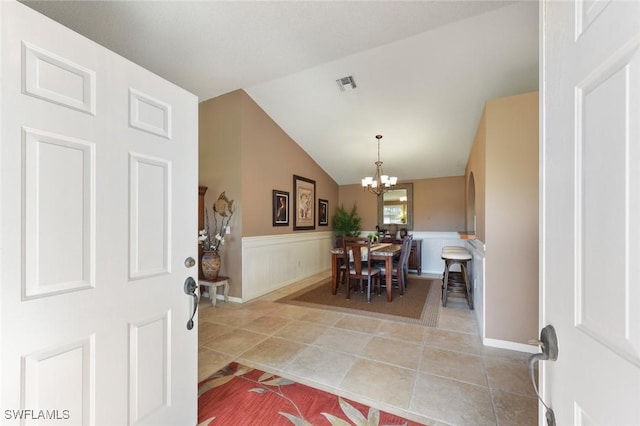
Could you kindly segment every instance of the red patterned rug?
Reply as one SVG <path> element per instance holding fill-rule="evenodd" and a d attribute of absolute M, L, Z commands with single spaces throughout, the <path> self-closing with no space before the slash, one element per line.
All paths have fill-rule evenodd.
<path fill-rule="evenodd" d="M 337 425 L 421 425 L 405 419 L 284 378 L 233 362 L 199 383 L 198 397 L 198 426 L 219 425 L 293 425 L 302 426 Z"/>

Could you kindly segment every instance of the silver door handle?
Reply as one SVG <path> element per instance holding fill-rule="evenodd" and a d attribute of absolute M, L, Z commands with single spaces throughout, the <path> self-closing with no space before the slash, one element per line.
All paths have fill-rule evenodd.
<path fill-rule="evenodd" d="M 542 353 L 533 354 L 529 357 L 528 361 L 530 377 L 537 397 L 546 409 L 546 418 L 548 426 L 555 426 L 556 424 L 555 414 L 551 408 L 547 406 L 540 396 L 536 385 L 534 372 L 536 363 L 541 360 L 546 361 L 556 361 L 558 356 L 558 341 L 555 329 L 552 325 L 546 325 L 541 331 L 540 336 L 540 340 L 535 340 L 531 342 L 540 346 L 542 350 Z"/>
<path fill-rule="evenodd" d="M 194 327 L 194 323 L 193 319 L 196 313 L 199 301 L 199 298 L 196 292 L 197 288 L 197 283 L 192 277 L 188 277 L 185 281 L 184 286 L 184 290 L 185 294 L 190 295 L 194 298 L 194 305 L 193 312 L 190 318 L 187 323 L 187 329 L 190 330 Z"/>

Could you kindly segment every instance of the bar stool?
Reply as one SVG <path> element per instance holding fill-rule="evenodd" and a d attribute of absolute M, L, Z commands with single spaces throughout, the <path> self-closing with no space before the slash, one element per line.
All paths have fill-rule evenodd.
<path fill-rule="evenodd" d="M 447 246 L 442 249 L 441 257 L 445 262 L 445 267 L 443 275 L 442 296 L 442 305 L 446 307 L 448 294 L 451 293 L 461 293 L 466 297 L 469 309 L 473 309 L 473 300 L 472 289 L 468 278 L 467 269 L 467 262 L 472 259 L 471 253 L 466 249 L 462 247 Z M 455 271 L 451 271 L 451 267 L 456 264 L 460 266 L 460 272 Z"/>
<path fill-rule="evenodd" d="M 468 251 L 465 247 L 459 246 L 444 246 L 441 253 L 442 253 L 441 257 L 444 259 L 443 255 L 449 253 L 460 253 L 464 254 L 468 253 Z M 454 272 L 450 271 L 450 274 L 454 274 L 452 276 L 456 277 L 456 278 L 460 277 L 460 273 L 458 272 Z M 443 279 L 443 283 L 445 274 L 444 271 L 442 277 Z M 445 270 L 446 272 L 446 267 L 447 265 L 445 260 L 445 262 Z"/>
<path fill-rule="evenodd" d="M 445 246 L 442 248 L 442 252 L 456 252 L 469 253 L 467 249 L 465 247 L 459 246 Z"/>

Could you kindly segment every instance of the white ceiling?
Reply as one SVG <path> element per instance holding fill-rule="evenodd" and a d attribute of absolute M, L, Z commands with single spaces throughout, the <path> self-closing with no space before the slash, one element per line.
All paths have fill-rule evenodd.
<path fill-rule="evenodd" d="M 357 183 L 366 175 L 373 175 L 377 151 L 375 134 L 382 134 L 381 151 L 385 172 L 401 180 L 462 175 L 485 100 L 538 90 L 538 5 L 536 0 L 496 1 L 471 0 L 416 1 L 299 1 L 26 1 L 22 2 L 197 95 L 201 101 L 242 88 L 340 185 Z M 335 79 L 352 75 L 358 87 L 341 93 Z"/>

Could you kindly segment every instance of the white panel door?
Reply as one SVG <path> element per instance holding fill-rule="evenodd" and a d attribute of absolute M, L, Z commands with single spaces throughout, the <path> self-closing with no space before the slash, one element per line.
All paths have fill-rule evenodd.
<path fill-rule="evenodd" d="M 552 324 L 557 331 L 559 350 L 557 362 L 542 363 L 541 380 L 544 396 L 554 410 L 558 425 L 640 425 L 640 26 L 640 1 L 613 1 L 543 2 L 542 75 L 542 262 L 541 325 Z"/>
<path fill-rule="evenodd" d="M 1 77 L 0 266 L 0 388 L 1 425 L 195 425 L 197 421 L 197 327 L 188 331 L 186 325 L 193 309 L 193 299 L 183 291 L 186 278 L 197 274 L 197 266 L 187 267 L 184 259 L 197 256 L 197 100 L 194 96 L 16 2 L 1 1 L 0 6 Z"/>

